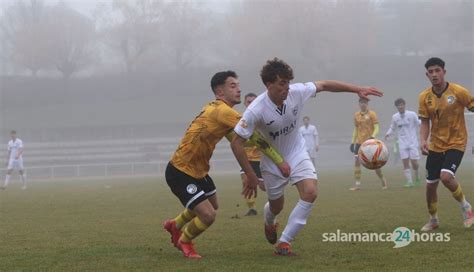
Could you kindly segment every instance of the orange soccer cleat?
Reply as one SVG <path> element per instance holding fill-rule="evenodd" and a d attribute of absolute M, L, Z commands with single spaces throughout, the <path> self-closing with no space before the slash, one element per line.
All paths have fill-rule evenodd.
<path fill-rule="evenodd" d="M 194 244 L 192 242 L 186 243 L 184 243 L 180 241 L 178 241 L 177 246 L 183 253 L 184 257 L 194 259 L 200 259 L 203 257 L 197 253 L 194 248 Z"/>
<path fill-rule="evenodd" d="M 171 241 L 175 247 L 179 247 L 178 246 L 177 244 L 182 233 L 176 226 L 176 222 L 174 220 L 168 219 L 163 224 L 163 228 L 171 234 Z"/>

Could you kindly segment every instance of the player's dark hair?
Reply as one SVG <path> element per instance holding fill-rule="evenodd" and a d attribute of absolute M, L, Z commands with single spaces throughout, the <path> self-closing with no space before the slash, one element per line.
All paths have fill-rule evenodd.
<path fill-rule="evenodd" d="M 305 116 L 304 115 L 303 120 L 308 119 L 306 120 L 310 120 L 311 119 L 307 116 Z"/>
<path fill-rule="evenodd" d="M 397 106 L 401 104 L 406 104 L 405 100 L 403 98 L 399 98 L 395 100 L 394 105 Z"/>
<path fill-rule="evenodd" d="M 359 103 L 366 102 L 364 103 L 368 103 L 370 101 L 366 98 L 359 98 Z"/>
<path fill-rule="evenodd" d="M 222 71 L 215 74 L 211 79 L 211 88 L 214 93 L 216 92 L 216 87 L 221 86 L 219 85 L 224 85 L 228 77 L 238 78 L 236 72 L 229 70 L 227 71 Z"/>
<path fill-rule="evenodd" d="M 17 132 L 15 130 L 11 130 L 10 133 L 11 134 L 16 134 Z"/>
<path fill-rule="evenodd" d="M 249 93 L 245 95 L 244 100 L 245 100 L 250 97 L 256 97 L 258 96 L 254 93 Z"/>
<path fill-rule="evenodd" d="M 292 69 L 287 63 L 282 60 L 275 57 L 274 59 L 270 60 L 269 59 L 266 63 L 262 68 L 260 74 L 262 80 L 265 86 L 268 83 L 272 83 L 276 82 L 278 76 L 279 77 L 290 81 L 294 78 Z"/>
<path fill-rule="evenodd" d="M 425 68 L 427 69 L 432 66 L 439 66 L 444 69 L 445 65 L 445 62 L 441 59 L 437 57 L 433 57 L 433 58 L 428 59 L 426 63 L 425 64 Z"/>

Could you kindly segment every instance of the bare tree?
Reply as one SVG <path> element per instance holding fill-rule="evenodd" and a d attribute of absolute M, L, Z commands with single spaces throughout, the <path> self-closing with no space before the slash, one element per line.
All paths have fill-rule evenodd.
<path fill-rule="evenodd" d="M 190 65 L 196 58 L 199 52 L 202 50 L 201 45 L 208 37 L 206 32 L 209 26 L 205 24 L 209 20 L 203 20 L 207 15 L 201 10 L 197 4 L 189 1 L 174 1 L 167 4 L 164 9 L 166 15 L 163 19 L 163 27 L 166 39 L 162 42 L 165 42 L 174 54 L 173 62 L 178 71 L 184 69 Z"/>
<path fill-rule="evenodd" d="M 126 1 L 114 0 L 111 10 L 103 9 L 97 15 L 101 25 L 102 25 L 101 32 L 105 42 L 110 48 L 120 56 L 125 66 L 127 73 L 131 73 L 135 70 L 136 66 L 151 49 L 156 46 L 159 40 L 159 36 L 160 24 L 163 1 L 144 0 Z"/>
<path fill-rule="evenodd" d="M 89 65 L 93 61 L 92 54 L 93 41 L 95 37 L 95 27 L 94 22 L 89 19 L 85 16 L 62 3 L 52 8 L 50 12 L 48 28 L 49 35 L 47 36 L 50 40 L 50 56 L 54 63 L 56 69 L 62 73 L 64 79 L 68 79 L 72 74 Z"/>
<path fill-rule="evenodd" d="M 27 69 L 35 76 L 39 70 L 50 67 L 51 63 L 48 56 L 49 42 L 45 37 L 48 30 L 46 22 L 47 14 L 47 8 L 42 0 L 19 0 L 5 10 L 0 27 L 1 27 L 2 37 L 5 41 L 4 43 L 11 53 L 9 57 L 14 64 Z"/>

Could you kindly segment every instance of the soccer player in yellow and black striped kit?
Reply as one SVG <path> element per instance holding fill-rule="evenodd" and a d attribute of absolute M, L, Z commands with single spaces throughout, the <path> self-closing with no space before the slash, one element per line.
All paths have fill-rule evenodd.
<path fill-rule="evenodd" d="M 260 168 L 260 163 L 261 153 L 256 146 L 246 146 L 245 149 L 249 162 L 257 176 L 260 182 L 259 186 L 262 190 L 266 190 L 263 184 L 263 180 Z M 244 197 L 249 210 L 247 212 L 244 216 L 253 216 L 257 215 L 257 211 L 255 207 L 256 205 L 256 196 L 251 196 L 250 198 Z M 247 108 L 257 96 L 256 94 L 252 93 L 247 93 L 244 98 L 244 104 Z M 241 169 L 240 173 L 243 184 L 246 184 L 247 178 L 245 172 Z"/>
<path fill-rule="evenodd" d="M 439 222 L 437 212 L 437 188 L 440 180 L 451 193 L 454 199 L 459 203 L 463 217 L 465 227 L 471 227 L 474 223 L 474 214 L 470 203 L 466 199 L 460 185 L 455 178 L 455 173 L 460 166 L 467 142 L 467 133 L 464 115 L 464 107 L 474 113 L 474 98 L 467 89 L 458 84 L 446 82 L 444 77 L 446 72 L 444 61 L 439 58 L 430 58 L 425 64 L 426 74 L 432 85 L 419 94 L 419 110 L 418 115 L 421 120 L 420 133 L 420 145 L 422 153 L 427 156 L 426 166 L 427 174 L 426 198 L 430 219 L 421 229 L 421 231 L 431 231 L 439 227 Z"/>
<path fill-rule="evenodd" d="M 353 132 L 352 141 L 350 147 L 350 151 L 354 154 L 355 158 L 355 168 L 354 170 L 355 186 L 349 189 L 353 191 L 360 190 L 361 182 L 360 183 L 361 175 L 361 164 L 358 157 L 358 152 L 361 145 L 363 143 L 367 140 L 376 137 L 379 131 L 379 123 L 375 112 L 368 109 L 368 100 L 361 98 L 359 102 L 360 111 L 357 111 L 354 116 L 354 124 L 355 126 Z M 382 189 L 387 189 L 387 182 L 380 168 L 375 170 L 375 171 L 380 180 L 382 184 Z"/>
<path fill-rule="evenodd" d="M 167 220 L 163 224 L 165 230 L 171 234 L 171 241 L 178 249 L 182 251 L 184 256 L 190 258 L 202 258 L 194 249 L 192 241 L 214 222 L 218 205 L 215 185 L 208 173 L 210 167 L 209 162 L 216 144 L 225 136 L 229 137 L 241 117 L 239 113 L 231 107 L 240 103 L 240 87 L 236 73 L 232 71 L 223 71 L 215 74 L 211 80 L 211 87 L 216 99 L 207 104 L 189 126 L 177 149 L 167 167 L 165 175 L 167 183 L 172 191 L 178 198 L 185 208 L 176 218 Z M 265 155 L 272 159 L 278 166 L 283 175 L 289 175 L 289 166 L 273 148 L 258 135 L 254 134 L 250 141 L 255 145 L 259 146 Z M 256 180 L 257 176 L 251 176 L 252 180 Z M 247 171 L 251 165 L 245 165 Z"/>

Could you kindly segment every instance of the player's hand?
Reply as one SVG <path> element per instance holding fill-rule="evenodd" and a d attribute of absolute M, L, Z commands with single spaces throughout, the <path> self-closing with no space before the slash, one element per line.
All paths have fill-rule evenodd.
<path fill-rule="evenodd" d="M 427 155 L 429 154 L 428 143 L 423 141 L 422 141 L 420 146 L 421 150 L 421 152 L 423 155 Z"/>
<path fill-rule="evenodd" d="M 257 187 L 259 180 L 257 176 L 256 176 L 254 172 L 250 177 L 248 175 L 246 180 L 244 180 L 244 184 L 242 194 L 246 198 L 248 199 L 252 197 L 252 196 L 257 197 Z"/>
<path fill-rule="evenodd" d="M 351 153 L 354 153 L 355 151 L 355 146 L 353 143 L 350 145 L 350 149 Z"/>
<path fill-rule="evenodd" d="M 365 99 L 370 100 L 368 96 L 371 95 L 380 97 L 383 96 L 383 92 L 377 89 L 378 88 L 370 87 L 361 87 L 358 92 L 358 96 L 361 98 Z"/>
<path fill-rule="evenodd" d="M 286 161 L 283 161 L 283 162 L 277 165 L 280 171 L 284 177 L 289 177 L 290 175 L 291 169 L 289 165 Z"/>

